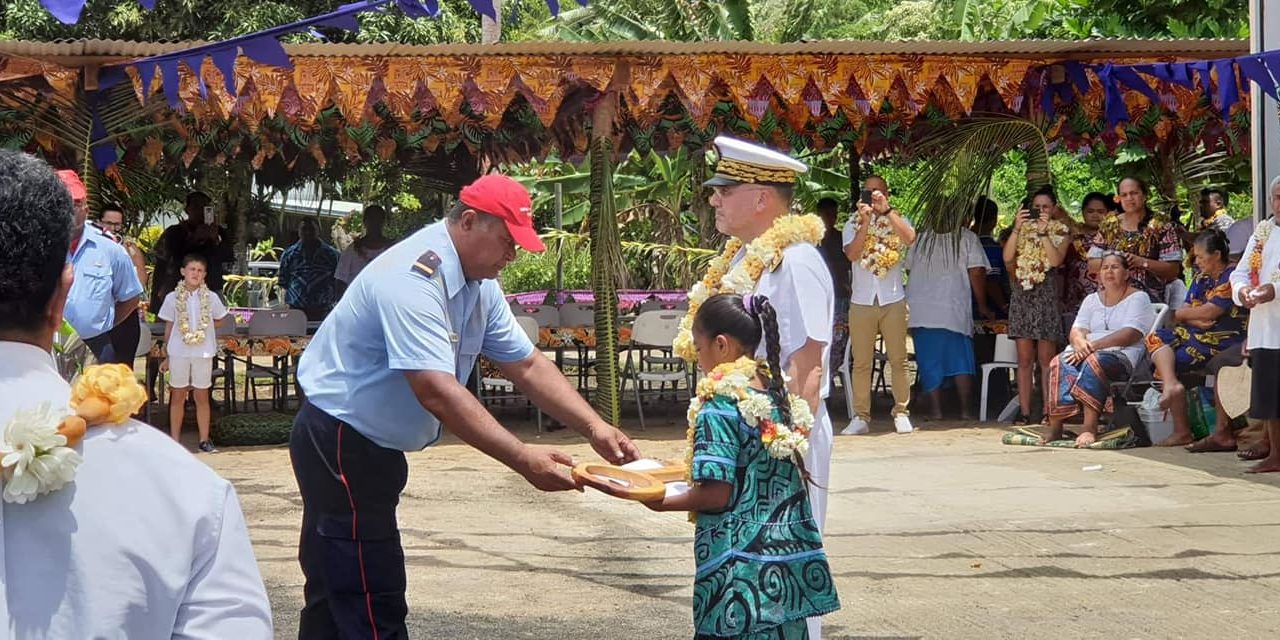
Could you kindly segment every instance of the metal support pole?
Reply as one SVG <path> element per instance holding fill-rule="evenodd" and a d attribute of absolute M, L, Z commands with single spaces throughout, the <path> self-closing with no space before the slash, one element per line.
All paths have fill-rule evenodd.
<path fill-rule="evenodd" d="M 564 285 L 563 277 L 564 265 L 563 240 L 557 241 L 557 258 L 555 280 L 555 294 L 557 303 L 561 302 L 560 298 Z M 554 189 L 555 228 L 559 231 L 563 231 L 563 184 L 556 183 Z"/>

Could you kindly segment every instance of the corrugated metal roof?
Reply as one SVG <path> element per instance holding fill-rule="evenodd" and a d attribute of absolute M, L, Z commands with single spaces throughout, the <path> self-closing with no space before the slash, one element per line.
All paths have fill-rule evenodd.
<path fill-rule="evenodd" d="M 891 42 L 873 41 L 824 41 L 784 44 L 733 41 L 692 43 L 656 41 L 635 41 L 579 43 L 571 42 L 527 42 L 492 45 L 456 44 L 423 46 L 392 43 L 353 44 L 315 43 L 285 45 L 293 56 L 348 56 L 365 57 L 388 56 L 513 55 L 600 56 L 714 54 L 784 55 L 789 54 L 834 55 L 941 55 L 1020 58 L 1093 59 L 1145 57 L 1180 57 L 1206 59 L 1233 57 L 1249 52 L 1248 40 L 1241 39 L 1091 39 L 1074 41 L 1054 40 L 1025 40 L 984 42 L 930 41 Z M 0 54 L 36 58 L 62 64 L 100 63 L 154 55 L 204 44 L 200 41 L 174 42 L 141 42 L 110 40 L 77 40 L 48 42 L 0 41 Z"/>

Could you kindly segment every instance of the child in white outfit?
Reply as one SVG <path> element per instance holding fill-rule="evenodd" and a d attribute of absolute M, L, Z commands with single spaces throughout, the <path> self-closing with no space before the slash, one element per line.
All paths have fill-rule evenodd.
<path fill-rule="evenodd" d="M 214 357 L 217 349 L 215 323 L 227 316 L 228 311 L 216 294 L 209 291 L 205 284 L 207 267 L 203 258 L 197 255 L 184 256 L 181 272 L 183 280 L 174 291 L 167 294 L 157 315 L 166 322 L 166 358 L 160 367 L 162 371 L 167 370 L 170 375 L 171 396 L 170 401 L 170 431 L 173 438 L 178 441 L 184 419 L 185 402 L 189 389 L 195 401 L 200 451 L 208 453 L 214 451 L 210 436 L 210 391 Z"/>

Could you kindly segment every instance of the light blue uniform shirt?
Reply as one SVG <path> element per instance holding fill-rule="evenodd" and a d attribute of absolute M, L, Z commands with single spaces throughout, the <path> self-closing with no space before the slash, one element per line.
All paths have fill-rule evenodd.
<path fill-rule="evenodd" d="M 496 280 L 466 282 L 444 220 L 421 230 L 384 252 L 360 272 L 304 351 L 299 364 L 298 379 L 310 403 L 348 425 L 378 445 L 408 452 L 432 445 L 440 436 L 440 421 L 421 405 L 403 373 L 410 371 L 434 371 L 451 373 L 464 385 L 480 354 L 501 363 L 521 361 L 534 353 L 534 346 L 515 320 Z M 440 257 L 440 264 L 430 278 L 412 267 L 429 250 Z"/>
<path fill-rule="evenodd" d="M 135 267 L 124 247 L 105 235 L 91 224 L 86 224 L 81 241 L 69 258 L 74 270 L 74 280 L 65 306 L 64 317 L 83 340 L 107 333 L 116 324 L 115 303 L 140 296 L 143 292 Z"/>

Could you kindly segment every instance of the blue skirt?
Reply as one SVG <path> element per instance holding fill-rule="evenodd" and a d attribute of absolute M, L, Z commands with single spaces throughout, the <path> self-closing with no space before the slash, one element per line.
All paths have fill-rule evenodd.
<path fill-rule="evenodd" d="M 923 392 L 927 393 L 939 389 L 947 378 L 962 375 L 975 375 L 977 370 L 974 353 L 972 337 L 941 328 L 911 328 L 910 332 L 914 345 L 917 364 L 917 375 Z"/>

